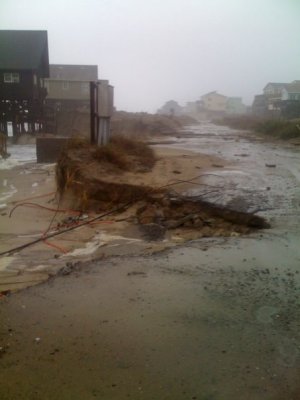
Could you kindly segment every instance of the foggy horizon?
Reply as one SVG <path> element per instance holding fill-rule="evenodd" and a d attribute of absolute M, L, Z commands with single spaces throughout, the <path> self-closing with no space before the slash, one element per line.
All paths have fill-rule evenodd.
<path fill-rule="evenodd" d="M 50 64 L 98 64 L 99 79 L 108 79 L 115 89 L 115 105 L 118 110 L 156 112 L 167 100 L 174 100 L 184 106 L 186 102 L 199 100 L 202 95 L 215 90 L 224 95 L 242 97 L 245 105 L 251 105 L 254 95 L 262 93 L 263 87 L 269 82 L 289 82 L 300 79 L 299 21 L 300 3 L 292 0 L 241 1 L 237 0 L 171 0 L 146 2 L 135 0 L 61 0 L 44 1 L 30 0 L 2 0 L 0 6 L 0 29 L 47 30 L 48 34 Z"/>

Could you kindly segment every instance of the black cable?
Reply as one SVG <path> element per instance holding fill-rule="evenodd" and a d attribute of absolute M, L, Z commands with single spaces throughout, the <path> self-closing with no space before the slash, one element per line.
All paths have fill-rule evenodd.
<path fill-rule="evenodd" d="M 92 219 L 68 228 L 58 232 L 55 232 L 46 236 L 43 236 L 35 240 L 8 250 L 0 253 L 0 256 L 9 255 L 17 251 L 19 251 L 32 245 L 56 236 L 67 232 L 88 224 L 102 218 L 115 212 L 117 212 L 123 209 L 133 203 L 137 201 L 138 200 L 133 200 L 120 207 L 116 208 L 98 216 Z"/>
<path fill-rule="evenodd" d="M 46 236 L 44 235 L 39 238 L 35 240 L 8 250 L 0 253 L 0 256 L 9 255 L 17 251 L 19 251 L 32 245 L 48 239 L 81 227 L 104 217 L 119 211 L 140 200 L 144 195 L 136 199 L 132 200 L 127 203 L 123 205 L 98 216 L 92 219 L 76 225 L 57 232 L 55 232 Z M 180 182 L 169 183 L 158 188 L 150 188 L 148 195 L 153 192 L 175 185 L 180 184 Z M 216 174 L 202 174 L 190 180 L 194 180 L 202 176 L 213 175 Z"/>

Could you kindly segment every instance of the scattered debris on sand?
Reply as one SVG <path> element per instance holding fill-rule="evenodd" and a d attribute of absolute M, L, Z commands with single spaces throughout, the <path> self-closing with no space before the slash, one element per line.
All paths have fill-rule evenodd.
<path fill-rule="evenodd" d="M 276 168 L 276 164 L 267 164 L 266 162 L 265 166 L 269 168 Z"/>
<path fill-rule="evenodd" d="M 267 221 L 262 217 L 249 213 L 233 210 L 204 201 L 200 198 L 193 199 L 170 192 L 166 192 L 159 197 L 149 198 L 137 209 L 137 219 L 144 233 L 144 236 L 150 240 L 158 240 L 163 238 L 166 231 L 174 231 L 179 230 L 188 232 L 195 229 L 198 233 L 197 237 L 223 236 L 229 236 L 247 234 L 256 229 L 265 229 L 270 227 Z"/>

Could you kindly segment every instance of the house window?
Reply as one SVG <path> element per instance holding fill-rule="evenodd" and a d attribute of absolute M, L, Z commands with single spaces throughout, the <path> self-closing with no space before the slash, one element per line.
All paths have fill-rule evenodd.
<path fill-rule="evenodd" d="M 62 84 L 62 89 L 65 91 L 69 90 L 69 82 L 68 81 L 64 81 Z"/>
<path fill-rule="evenodd" d="M 82 82 L 81 85 L 81 90 L 82 94 L 88 94 L 89 92 L 89 84 L 85 82 Z"/>
<path fill-rule="evenodd" d="M 19 73 L 4 73 L 4 82 L 7 83 L 19 83 L 20 81 L 20 77 Z"/>

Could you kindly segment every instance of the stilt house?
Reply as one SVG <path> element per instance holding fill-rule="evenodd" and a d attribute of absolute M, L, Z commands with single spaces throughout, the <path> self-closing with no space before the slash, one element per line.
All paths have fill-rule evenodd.
<path fill-rule="evenodd" d="M 47 91 L 44 86 L 44 78 L 49 77 L 49 61 L 47 31 L 7 30 L 0 30 L 0 131 L 7 135 L 10 124 L 14 136 L 25 132 L 34 133 L 43 130 L 43 106 Z"/>

